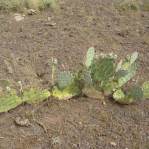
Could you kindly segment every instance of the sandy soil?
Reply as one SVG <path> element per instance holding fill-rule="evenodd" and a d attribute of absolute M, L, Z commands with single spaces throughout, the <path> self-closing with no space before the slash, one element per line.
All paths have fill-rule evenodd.
<path fill-rule="evenodd" d="M 139 62 L 140 66 L 135 80 L 138 82 L 146 81 L 149 77 L 149 12 L 142 11 L 119 13 L 113 6 L 111 0 L 107 0 L 103 1 L 99 0 L 86 0 L 82 1 L 78 0 L 61 0 L 59 9 L 56 12 L 48 10 L 36 15 L 30 16 L 26 16 L 24 20 L 20 22 L 16 22 L 13 13 L 9 14 L 0 12 L 0 79 L 9 79 L 13 86 L 17 88 L 17 81 L 22 81 L 24 87 L 30 87 L 32 86 L 46 88 L 50 85 L 51 69 L 49 62 L 52 56 L 58 59 L 60 68 L 64 64 L 66 69 L 73 70 L 78 68 L 83 61 L 86 52 L 89 47 L 94 46 L 97 53 L 104 52 L 104 53 L 113 52 L 119 55 L 120 58 L 134 51 L 138 51 L 140 55 Z M 105 99 L 106 105 L 102 105 L 102 101 L 80 97 L 66 102 L 50 99 L 39 105 L 30 106 L 28 105 L 23 105 L 7 113 L 0 114 L 0 149 L 89 149 L 149 149 L 149 101 L 145 101 L 129 106 L 120 106 L 109 99 Z M 29 127 L 21 127 L 16 125 L 14 121 L 18 116 L 29 119 L 31 124 Z"/>

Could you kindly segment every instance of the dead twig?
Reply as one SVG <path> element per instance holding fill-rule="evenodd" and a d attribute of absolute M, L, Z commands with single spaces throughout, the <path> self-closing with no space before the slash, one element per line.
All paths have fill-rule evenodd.
<path fill-rule="evenodd" d="M 34 120 L 44 131 L 47 135 L 48 132 L 47 129 L 43 123 L 38 121 L 39 120 Z"/>

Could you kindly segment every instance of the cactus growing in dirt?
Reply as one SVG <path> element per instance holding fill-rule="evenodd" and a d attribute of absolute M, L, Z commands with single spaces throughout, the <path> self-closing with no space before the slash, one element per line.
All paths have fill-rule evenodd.
<path fill-rule="evenodd" d="M 24 90 L 23 92 L 20 97 L 15 90 L 11 89 L 8 89 L 10 90 L 4 93 L 6 94 L 1 95 L 0 98 L 0 113 L 2 112 L 6 112 L 10 110 L 15 108 L 23 103 L 33 104 L 38 103 L 46 99 L 51 95 L 49 91 L 47 90 L 42 90 L 36 89 L 30 88 L 32 89 Z"/>
<path fill-rule="evenodd" d="M 61 90 L 62 89 L 69 85 L 69 83 L 70 85 L 73 80 L 73 76 L 72 73 L 71 73 L 68 71 L 60 71 L 58 74 L 57 80 L 58 86 Z"/>
<path fill-rule="evenodd" d="M 53 86 L 52 91 L 52 93 L 51 93 L 53 97 L 55 97 L 60 100 L 66 100 L 70 99 L 75 96 L 79 95 L 81 92 L 82 87 L 81 82 L 79 75 L 79 73 L 75 74 L 77 75 L 70 73 L 72 72 L 67 71 L 69 72 L 64 71 L 66 72 L 60 72 L 59 76 L 57 80 L 57 85 Z"/>
<path fill-rule="evenodd" d="M 124 90 L 120 88 L 116 90 L 113 94 L 113 97 L 115 101 L 121 104 L 130 104 L 136 101 L 138 101 L 142 99 L 143 97 L 143 91 L 140 87 L 136 86 L 131 88 L 130 89 L 130 90 L 126 92 L 122 91 Z"/>
<path fill-rule="evenodd" d="M 48 90 L 45 89 L 45 90 L 36 89 L 32 88 L 29 89 L 24 91 L 22 97 L 23 102 L 30 104 L 40 103 L 41 102 L 45 100 L 52 95 L 51 94 Z"/>
<path fill-rule="evenodd" d="M 80 94 L 82 89 L 84 85 L 85 84 L 90 84 L 91 82 L 90 71 L 88 71 L 94 59 L 95 51 L 96 50 L 92 47 L 90 48 L 89 48 L 87 52 L 86 57 L 85 66 L 84 64 L 82 70 L 81 70 L 74 74 L 68 71 L 59 72 L 58 77 L 56 81 L 57 85 L 53 87 L 52 92 L 52 96 L 53 96 L 60 100 L 66 100 L 71 98 Z M 83 80 L 85 83 L 82 83 Z"/>
<path fill-rule="evenodd" d="M 9 91 L 11 92 L 7 92 L 5 96 L 4 93 L 1 97 L 0 95 L 0 114 L 2 112 L 6 112 L 17 107 L 19 105 L 23 103 L 23 102 L 19 96 L 18 98 L 16 91 L 12 90 Z"/>
<path fill-rule="evenodd" d="M 52 87 L 51 91 L 45 90 L 34 89 L 32 88 L 28 90 L 22 90 L 22 84 L 20 84 L 20 89 L 21 93 L 20 95 L 15 91 L 9 87 L 9 82 L 5 80 L 0 80 L 1 86 L 6 90 L 5 94 L 0 94 L 0 112 L 6 112 L 14 108 L 23 103 L 27 103 L 31 104 L 34 103 L 38 103 L 46 99 L 51 96 L 55 97 L 60 100 L 67 100 L 82 93 L 86 94 L 88 97 L 92 97 L 97 99 L 98 97 L 103 99 L 107 91 L 110 96 L 112 95 L 115 101 L 121 104 L 129 104 L 144 98 L 149 100 L 149 80 L 143 83 L 142 87 L 137 86 L 131 87 L 128 91 L 123 88 L 128 81 L 129 81 L 135 76 L 137 68 L 137 63 L 138 53 L 136 52 L 132 53 L 132 55 L 128 55 L 123 61 L 121 60 L 117 65 L 115 57 L 111 54 L 98 57 L 95 58 L 95 52 L 94 48 L 89 48 L 88 52 L 87 52 L 85 65 L 76 73 L 74 73 L 67 71 L 59 72 L 58 77 L 55 77 L 57 68 L 57 59 L 52 59 Z M 92 95 L 93 92 L 93 97 Z"/>
<path fill-rule="evenodd" d="M 95 53 L 95 49 L 92 47 L 88 49 L 86 56 L 85 66 L 88 68 L 90 67 L 94 59 Z"/>
<path fill-rule="evenodd" d="M 105 58 L 101 58 L 96 60 L 94 60 L 93 64 L 91 66 L 91 75 L 94 85 L 100 89 L 101 88 L 108 82 L 113 78 L 114 74 L 115 65 L 114 63 L 114 59 L 106 57 Z"/>
<path fill-rule="evenodd" d="M 122 59 L 118 64 L 116 69 L 116 73 L 118 80 L 118 86 L 121 87 L 124 85 L 131 79 L 135 76 L 137 69 L 137 65 L 136 61 L 138 57 L 138 53 L 137 52 L 133 52 L 135 53 L 132 53 L 132 55 L 128 55 L 123 62 Z"/>
<path fill-rule="evenodd" d="M 138 52 L 134 52 L 130 55 L 126 55 L 128 56 L 122 61 L 122 59 L 117 65 L 116 62 L 115 57 L 112 56 L 112 54 L 108 55 L 101 56 L 93 59 L 91 64 L 89 68 L 88 66 L 88 71 L 89 71 L 91 75 L 91 79 L 93 83 L 93 85 L 96 89 L 101 91 L 105 93 L 107 95 L 112 95 L 114 100 L 120 103 L 124 104 L 128 104 L 132 103 L 136 101 L 147 97 L 149 92 L 148 83 L 145 83 L 142 88 L 140 87 L 133 87 L 128 91 L 122 91 L 124 90 L 123 88 L 127 82 L 131 80 L 135 75 L 137 70 L 137 64 Z M 88 51 L 87 55 L 89 53 Z"/>
<path fill-rule="evenodd" d="M 144 98 L 149 99 L 149 81 L 145 81 L 147 82 L 144 82 L 142 86 L 143 94 Z"/>

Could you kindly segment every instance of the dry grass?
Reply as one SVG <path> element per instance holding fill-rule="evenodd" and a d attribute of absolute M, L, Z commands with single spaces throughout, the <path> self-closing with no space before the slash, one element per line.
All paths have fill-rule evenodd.
<path fill-rule="evenodd" d="M 147 11 L 149 11 L 149 0 L 142 0 L 142 10 Z"/>
<path fill-rule="evenodd" d="M 140 10 L 149 11 L 149 0 L 115 0 L 115 7 L 120 11 L 136 11 Z"/>
<path fill-rule="evenodd" d="M 23 11 L 25 9 L 32 9 L 41 10 L 48 7 L 54 7 L 52 8 L 56 7 L 56 0 L 0 0 L 0 10 L 6 10 L 19 11 Z"/>

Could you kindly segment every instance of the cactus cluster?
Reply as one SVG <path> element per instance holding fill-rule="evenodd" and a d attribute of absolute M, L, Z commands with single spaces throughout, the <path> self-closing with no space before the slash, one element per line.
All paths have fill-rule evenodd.
<path fill-rule="evenodd" d="M 83 66 L 79 71 L 74 73 L 69 71 L 60 71 L 56 77 L 55 74 L 57 67 L 58 69 L 57 62 L 52 64 L 52 88 L 47 90 L 34 89 L 32 88 L 27 90 L 23 90 L 23 87 L 20 81 L 19 84 L 20 88 L 19 93 L 9 87 L 10 84 L 9 81 L 4 80 L 0 80 L 0 87 L 4 87 L 6 91 L 5 94 L 0 92 L 0 112 L 5 112 L 10 110 L 14 108 L 23 103 L 30 103 L 28 104 L 38 103 L 46 99 L 51 96 L 56 98 L 60 100 L 66 100 L 70 99 L 75 96 L 80 96 L 78 95 L 84 94 L 89 97 L 93 97 L 98 98 L 98 97 L 103 99 L 105 95 L 112 96 L 115 101 L 121 104 L 130 104 L 139 100 L 144 99 L 149 99 L 149 81 L 143 83 L 141 87 L 137 85 L 132 86 L 127 91 L 124 86 L 135 76 L 137 69 L 137 62 L 138 54 L 139 53 L 135 52 L 130 55 L 126 56 L 126 58 L 117 63 L 116 56 L 112 54 L 104 55 L 103 54 L 95 58 L 95 50 L 92 46 L 87 52 L 85 64 Z"/>
<path fill-rule="evenodd" d="M 33 104 L 41 102 L 46 99 L 50 96 L 50 92 L 47 90 L 42 90 L 36 89 L 30 88 L 32 89 L 24 90 L 23 94 L 19 95 L 19 93 L 17 93 L 14 89 L 10 89 L 10 90 L 5 92 L 5 93 L 0 95 L 0 113 L 2 112 L 6 112 L 17 107 L 18 106 L 24 103 Z"/>
<path fill-rule="evenodd" d="M 92 61 L 88 70 L 91 74 L 91 78 L 93 81 L 93 85 L 96 89 L 101 91 L 105 93 L 107 96 L 107 92 L 110 95 L 112 95 L 114 100 L 122 104 L 129 104 L 141 99 L 148 98 L 149 98 L 149 82 L 145 82 L 140 88 L 137 84 L 129 89 L 129 91 L 125 90 L 124 88 L 127 83 L 128 82 L 134 77 L 137 71 L 137 64 L 138 52 L 134 52 L 130 55 L 127 55 L 125 59 L 120 61 L 117 65 L 116 61 L 116 57 L 111 54 L 99 56 L 100 57 L 96 58 L 91 55 Z M 90 49 L 88 50 L 92 50 L 94 49 Z M 92 53 L 94 52 L 89 52 Z"/>
<path fill-rule="evenodd" d="M 127 55 L 125 59 L 117 63 L 117 59 L 116 61 L 117 56 L 113 54 L 103 54 L 98 56 L 95 56 L 95 49 L 92 47 L 88 49 L 85 63 L 82 69 L 78 72 L 77 73 L 82 75 L 78 75 L 74 80 L 73 73 L 72 75 L 69 71 L 67 72 L 62 72 L 59 74 L 57 87 L 54 88 L 53 92 L 53 96 L 57 96 L 60 99 L 69 99 L 75 96 L 80 94 L 81 92 L 87 94 L 89 94 L 85 91 L 87 91 L 91 93 L 91 90 L 95 90 L 99 93 L 103 95 L 108 96 L 106 95 L 112 96 L 115 101 L 122 104 L 129 104 L 141 99 L 148 98 L 149 90 L 148 86 L 148 82 L 145 82 L 142 87 L 135 85 L 128 90 L 128 91 L 124 89 L 125 85 L 134 77 L 137 71 L 137 64 L 138 52 L 134 52 L 130 55 Z"/>

